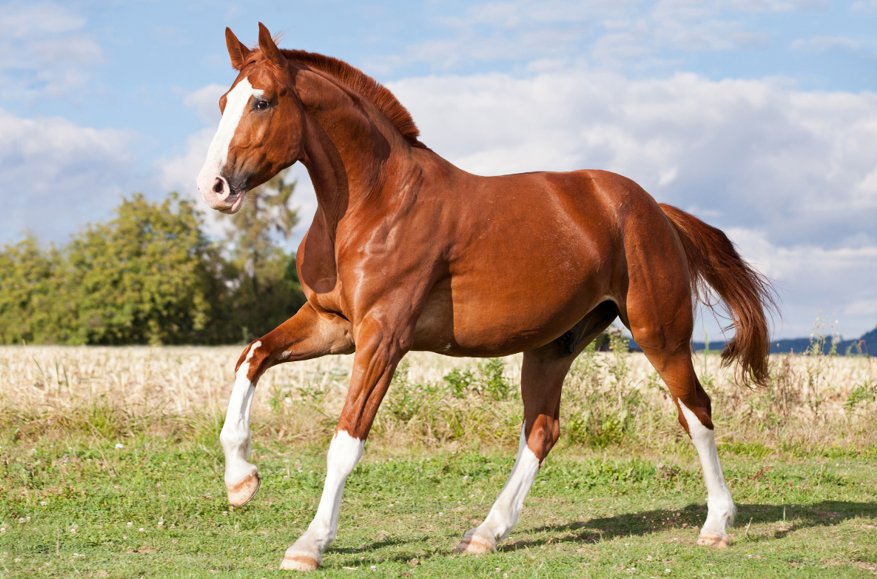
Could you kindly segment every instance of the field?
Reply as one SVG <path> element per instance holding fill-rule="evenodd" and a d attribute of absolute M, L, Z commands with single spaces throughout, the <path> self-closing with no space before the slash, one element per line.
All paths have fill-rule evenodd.
<path fill-rule="evenodd" d="M 463 533 L 484 518 L 513 463 L 521 412 L 515 386 L 520 370 L 520 356 L 492 362 L 409 354 L 383 406 L 363 459 L 347 483 L 337 539 L 317 574 L 329 577 L 365 574 L 377 577 L 759 576 L 871 576 L 877 573 L 877 369 L 866 357 L 790 356 L 773 358 L 771 388 L 752 390 L 733 384 L 716 355 L 697 356 L 695 364 L 713 401 L 720 455 L 740 512 L 726 552 L 693 545 L 706 512 L 704 487 L 693 448 L 678 423 L 666 390 L 641 354 L 587 352 L 577 361 L 565 387 L 561 418 L 562 438 L 538 476 L 518 526 L 497 554 L 475 557 L 449 554 Z M 0 574 L 11 577 L 281 577 L 276 568 L 285 549 L 306 528 L 320 498 L 328 442 L 344 396 L 352 358 L 339 356 L 274 368 L 260 382 L 253 411 L 254 460 L 263 475 L 262 489 L 250 506 L 235 510 L 227 507 L 222 480 L 223 459 L 217 440 L 238 348 L 11 348 L 0 348 L 0 456 L 4 473 L 0 481 Z"/>

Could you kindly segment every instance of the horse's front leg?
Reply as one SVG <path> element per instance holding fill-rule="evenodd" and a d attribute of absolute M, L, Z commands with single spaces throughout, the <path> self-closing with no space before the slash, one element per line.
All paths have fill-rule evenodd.
<path fill-rule="evenodd" d="M 347 478 L 360 459 L 366 438 L 398 363 L 410 347 L 414 329 L 405 326 L 389 329 L 385 327 L 386 319 L 380 322 L 374 318 L 368 318 L 359 325 L 356 338 L 356 352 L 349 391 L 327 457 L 327 474 L 323 492 L 316 515 L 306 531 L 286 552 L 280 568 L 305 571 L 315 569 L 322 563 L 322 554 L 335 538 L 343 489 Z"/>
<path fill-rule="evenodd" d="M 245 504 L 257 493 L 260 483 L 257 467 L 248 461 L 251 447 L 251 438 L 249 422 L 250 409 L 258 379 L 268 368 L 282 362 L 310 359 L 333 353 L 349 353 L 354 348 L 349 322 L 337 316 L 317 313 L 310 304 L 305 304 L 294 316 L 268 334 L 250 344 L 243 352 L 237 364 L 234 383 L 224 424 L 220 436 L 220 442 L 224 451 L 226 462 L 224 478 L 230 504 L 240 506 Z"/>

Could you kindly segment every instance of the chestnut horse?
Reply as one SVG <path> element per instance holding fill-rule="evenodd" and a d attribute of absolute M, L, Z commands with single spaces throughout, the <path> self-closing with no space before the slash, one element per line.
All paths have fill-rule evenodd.
<path fill-rule="evenodd" d="M 227 48 L 238 78 L 219 102 L 223 115 L 197 183 L 207 205 L 226 214 L 239 210 L 248 191 L 297 161 L 304 164 L 312 180 L 320 206 L 297 254 L 297 269 L 308 302 L 285 323 L 246 347 L 238 362 L 226 419 L 219 438 L 226 457 L 225 480 L 231 505 L 247 504 L 261 485 L 256 466 L 248 462 L 250 447 L 249 411 L 257 381 L 266 370 L 280 363 L 355 352 L 349 390 L 328 454 L 325 486 L 315 517 L 306 532 L 287 551 L 280 568 L 306 570 L 317 568 L 336 533 L 343 484 L 361 457 L 365 440 L 398 363 L 409 350 L 430 351 L 453 356 L 497 357 L 523 352 L 521 390 L 524 409 L 518 456 L 507 482 L 483 523 L 465 534 L 456 551 L 474 553 L 492 552 L 516 524 L 526 495 L 559 434 L 559 410 L 563 381 L 575 357 L 618 316 L 671 391 L 680 422 L 697 448 L 708 492 L 708 514 L 697 544 L 726 548 L 735 508 L 717 457 L 710 400 L 695 376 L 690 349 L 695 301 L 706 283 L 721 297 L 733 319 L 736 334 L 723 353 L 725 362 L 738 361 L 740 373 L 760 384 L 767 378 L 768 333 L 764 307 L 771 302 L 770 286 L 739 255 L 724 233 L 678 209 L 658 203 L 633 181 L 609 172 L 532 173 L 482 178 L 459 169 L 422 144 L 410 115 L 385 87 L 341 60 L 302 51 L 280 50 L 265 27 L 259 24 L 259 48 L 249 49 L 226 29 Z"/>

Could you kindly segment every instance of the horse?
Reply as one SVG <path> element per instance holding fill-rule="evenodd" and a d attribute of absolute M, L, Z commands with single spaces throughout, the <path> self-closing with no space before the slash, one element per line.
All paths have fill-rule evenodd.
<path fill-rule="evenodd" d="M 282 50 L 260 22 L 257 47 L 247 48 L 227 27 L 226 44 L 237 79 L 219 101 L 222 117 L 196 184 L 210 208 L 232 214 L 242 206 L 247 192 L 298 161 L 307 169 L 319 201 L 315 216 L 298 249 L 296 267 L 308 302 L 288 320 L 244 349 L 237 363 L 227 414 L 219 439 L 225 455 L 224 479 L 230 504 L 241 507 L 253 498 L 262 483 L 256 466 L 248 462 L 251 444 L 249 412 L 258 379 L 273 365 L 334 354 L 355 353 L 347 396 L 328 450 L 325 485 L 317 511 L 306 532 L 285 551 L 281 569 L 316 570 L 336 535 L 343 485 L 361 457 L 366 438 L 399 362 L 408 351 L 429 351 L 451 356 L 496 357 L 523 352 L 521 383 L 523 418 L 516 461 L 505 485 L 482 524 L 464 534 L 455 552 L 491 553 L 516 525 L 527 493 L 559 435 L 559 413 L 563 381 L 574 359 L 617 318 L 626 326 L 671 393 L 681 424 L 697 449 L 708 493 L 708 513 L 696 543 L 724 549 L 736 510 L 718 459 L 710 399 L 695 375 L 690 346 L 696 302 L 705 301 L 707 286 L 725 303 L 736 333 L 723 352 L 723 363 L 736 362 L 739 376 L 761 385 L 768 379 L 768 329 L 766 310 L 774 303 L 769 281 L 744 261 L 725 234 L 680 209 L 659 203 L 630 179 L 606 171 L 538 172 L 484 178 L 459 169 L 423 144 L 411 115 L 385 87 L 342 60 L 300 50 Z"/>

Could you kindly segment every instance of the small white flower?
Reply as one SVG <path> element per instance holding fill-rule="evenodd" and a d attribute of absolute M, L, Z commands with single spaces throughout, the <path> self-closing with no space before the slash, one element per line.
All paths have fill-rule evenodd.
<path fill-rule="evenodd" d="M 133 523 L 131 522 L 127 522 L 127 527 L 129 527 L 129 528 L 133 526 Z"/>
<path fill-rule="evenodd" d="M 46 506 L 48 505 L 47 501 L 41 501 L 40 504 L 42 506 Z"/>
<path fill-rule="evenodd" d="M 25 523 L 25 519 L 24 518 L 20 518 L 19 517 L 18 522 L 21 524 Z"/>
<path fill-rule="evenodd" d="M 667 568 L 666 570 L 665 568 L 665 573 L 671 573 L 671 569 Z"/>
<path fill-rule="evenodd" d="M 78 530 L 74 527 L 70 529 L 70 533 L 72 534 L 75 534 L 77 531 Z"/>
<path fill-rule="evenodd" d="M 139 528 L 139 532 L 143 533 L 145 531 L 144 528 Z"/>
<path fill-rule="evenodd" d="M 115 447 L 116 449 L 120 449 L 124 448 L 124 445 L 120 443 L 116 443 Z"/>

